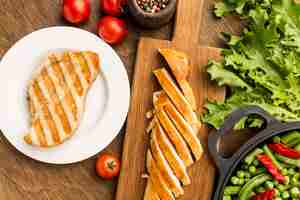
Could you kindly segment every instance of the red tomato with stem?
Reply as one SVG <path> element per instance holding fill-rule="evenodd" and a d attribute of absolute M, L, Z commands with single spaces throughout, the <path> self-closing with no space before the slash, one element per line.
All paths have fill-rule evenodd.
<path fill-rule="evenodd" d="M 122 42 L 124 39 L 128 34 L 128 29 L 126 28 L 125 21 L 121 19 L 119 19 L 115 17 L 109 16 L 105 16 L 101 18 L 98 23 L 98 35 L 105 41 L 110 44 L 116 44 Z"/>
<path fill-rule="evenodd" d="M 71 23 L 80 23 L 85 21 L 89 18 L 91 10 L 90 7 L 90 1 L 88 0 L 64 0 L 63 3 L 63 15 L 66 20 Z"/>
<path fill-rule="evenodd" d="M 96 163 L 96 171 L 99 176 L 105 179 L 111 179 L 119 175 L 120 169 L 120 162 L 116 157 L 109 154 L 104 154 L 100 156 L 99 156 Z"/>

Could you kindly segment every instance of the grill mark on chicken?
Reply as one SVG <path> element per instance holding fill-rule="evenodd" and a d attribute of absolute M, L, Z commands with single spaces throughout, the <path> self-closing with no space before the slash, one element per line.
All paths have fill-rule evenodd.
<path fill-rule="evenodd" d="M 48 104 L 54 104 L 55 112 L 58 116 L 61 124 L 63 128 L 63 130 L 67 135 L 70 134 L 71 130 L 71 127 L 68 118 L 64 109 L 61 101 L 57 94 L 57 92 L 52 80 L 50 78 L 47 72 L 47 71 L 45 67 L 41 72 L 41 74 L 46 91 L 43 92 L 43 93 L 45 97 L 47 92 L 48 94 L 46 95 L 49 95 Z M 58 125 L 58 123 L 55 124 Z"/>
<path fill-rule="evenodd" d="M 44 135 L 43 127 L 42 127 L 40 119 L 38 119 L 34 121 L 33 124 L 33 128 L 37 136 L 38 141 L 39 141 L 41 146 L 44 147 L 48 145 L 45 134 Z"/>
<path fill-rule="evenodd" d="M 75 67 L 71 61 L 71 57 L 70 56 L 67 52 L 63 54 L 63 62 L 69 73 L 73 83 L 74 87 L 76 90 L 78 95 L 81 96 L 83 95 L 83 88 L 80 81 L 79 77 L 76 72 L 75 69 Z"/>
<path fill-rule="evenodd" d="M 67 75 L 65 71 L 65 66 L 64 64 L 63 66 L 61 61 L 60 63 L 58 59 L 54 54 L 52 58 L 54 61 L 58 61 L 54 64 L 59 66 L 55 66 L 56 69 L 50 67 L 48 70 L 48 74 L 53 83 L 53 87 L 54 87 L 59 97 L 64 97 L 59 99 L 64 99 L 67 101 L 62 101 L 62 105 L 64 108 L 64 110 L 69 110 L 66 112 L 68 115 L 69 111 L 70 111 L 73 116 L 73 117 L 68 116 L 68 117 L 71 127 L 74 127 L 74 124 L 77 119 L 78 108 L 77 108 L 75 100 L 73 96 L 77 94 L 72 95 L 71 89 L 69 84 L 68 83 L 67 79 Z M 52 71 L 54 71 L 54 74 L 52 74 Z"/>
<path fill-rule="evenodd" d="M 52 134 L 49 129 L 48 127 L 48 123 L 45 119 L 44 115 L 41 114 L 41 106 L 38 101 L 37 98 L 33 92 L 32 88 L 30 89 L 29 90 L 29 94 L 33 112 L 31 113 L 32 117 L 32 126 L 31 131 L 29 135 L 31 137 L 28 137 L 26 141 L 30 139 L 30 143 L 31 142 L 34 144 L 40 145 L 42 146 L 38 136 L 36 135 L 39 134 L 44 134 L 47 142 L 47 146 L 52 145 L 54 143 Z M 38 119 L 38 124 L 40 125 L 40 129 L 38 130 L 36 130 L 36 123 Z"/>
<path fill-rule="evenodd" d="M 34 80 L 32 85 L 33 91 L 33 96 L 34 94 L 37 98 L 38 102 L 41 106 L 42 111 L 46 121 L 47 121 L 47 123 L 48 127 L 52 134 L 54 142 L 57 143 L 59 143 L 61 140 L 59 136 L 59 133 L 57 129 L 52 116 L 49 110 L 46 99 L 45 98 L 43 95 L 41 90 L 39 86 L 38 87 L 38 82 L 35 80 Z"/>
<path fill-rule="evenodd" d="M 85 78 L 84 71 L 83 71 L 80 63 L 78 59 L 78 58 L 74 52 L 69 52 L 69 56 L 71 57 L 71 63 L 73 64 L 75 71 L 75 72 L 78 76 L 82 87 L 84 92 L 85 90 L 86 92 L 86 88 L 87 90 L 89 83 L 88 85 L 88 81 Z"/>

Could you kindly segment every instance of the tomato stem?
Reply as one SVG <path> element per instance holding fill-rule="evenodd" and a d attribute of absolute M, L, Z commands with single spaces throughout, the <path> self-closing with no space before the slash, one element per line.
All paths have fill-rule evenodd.
<path fill-rule="evenodd" d="M 114 170 L 115 166 L 116 168 L 116 163 L 113 161 L 109 161 L 107 164 L 108 168 L 112 170 Z"/>

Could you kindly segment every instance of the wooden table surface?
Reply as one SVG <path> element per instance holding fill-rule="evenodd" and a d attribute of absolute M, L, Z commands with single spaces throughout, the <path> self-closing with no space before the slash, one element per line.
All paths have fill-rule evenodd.
<path fill-rule="evenodd" d="M 24 156 L 15 150 L 0 133 L 0 199 L 11 200 L 70 200 L 107 200 L 114 199 L 117 181 L 105 181 L 97 177 L 94 170 L 95 157 L 82 162 L 78 164 L 63 166 L 53 166 L 36 162 Z M 61 17 L 61 0 L 0 0 L 0 57 L 19 39 L 35 30 L 46 27 L 60 25 L 69 25 Z M 170 39 L 172 34 L 173 22 L 157 30 L 146 30 L 139 27 L 133 23 L 131 17 L 125 17 L 130 31 L 129 35 L 122 44 L 113 47 L 117 52 L 125 64 L 129 77 L 130 81 L 132 81 L 137 44 L 140 36 L 144 36 L 162 39 Z M 228 32 L 238 33 L 240 29 L 240 22 L 236 19 L 232 17 L 227 17 L 226 19 L 218 20 L 213 16 L 212 11 L 214 0 L 205 0 L 205 5 L 200 37 L 200 44 L 207 46 L 222 47 L 222 42 L 218 34 L 223 31 Z M 91 0 L 92 6 L 92 14 L 88 23 L 78 26 L 89 31 L 96 33 L 96 22 L 102 14 L 99 10 L 99 4 L 98 0 Z M 119 135 L 104 151 L 115 154 L 120 157 L 122 150 L 122 144 L 124 132 L 124 127 Z"/>

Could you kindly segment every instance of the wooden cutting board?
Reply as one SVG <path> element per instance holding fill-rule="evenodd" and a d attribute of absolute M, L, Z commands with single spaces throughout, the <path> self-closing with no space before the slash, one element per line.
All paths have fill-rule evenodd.
<path fill-rule="evenodd" d="M 158 48 L 174 48 L 186 52 L 189 56 L 191 60 L 192 68 L 189 81 L 195 93 L 197 101 L 199 114 L 204 111 L 203 106 L 207 98 L 221 100 L 224 98 L 224 89 L 216 87 L 213 83 L 209 81 L 208 75 L 205 70 L 205 66 L 209 59 L 220 59 L 219 49 L 208 47 L 202 47 L 198 45 L 199 36 L 201 25 L 201 20 L 203 4 L 204 0 L 179 0 L 177 7 L 176 18 L 174 32 L 172 41 L 167 41 L 148 38 L 141 38 L 139 42 L 132 89 L 131 106 L 128 116 L 126 133 L 123 146 L 122 165 L 118 186 L 116 200 L 142 200 L 145 188 L 146 180 L 141 177 L 146 172 L 145 165 L 145 159 L 146 151 L 148 147 L 149 137 L 145 130 L 149 122 L 144 115 L 152 108 L 152 96 L 153 92 L 158 90 L 159 86 L 152 73 L 155 68 L 164 67 L 167 65 L 157 51 Z M 208 154 L 207 145 L 207 140 L 208 130 L 204 125 L 200 132 L 199 136 L 204 147 L 205 153 L 201 160 L 195 164 L 188 170 L 193 183 L 185 188 L 185 195 L 180 199 L 189 200 L 207 200 L 211 199 L 216 170 L 213 163 Z"/>

